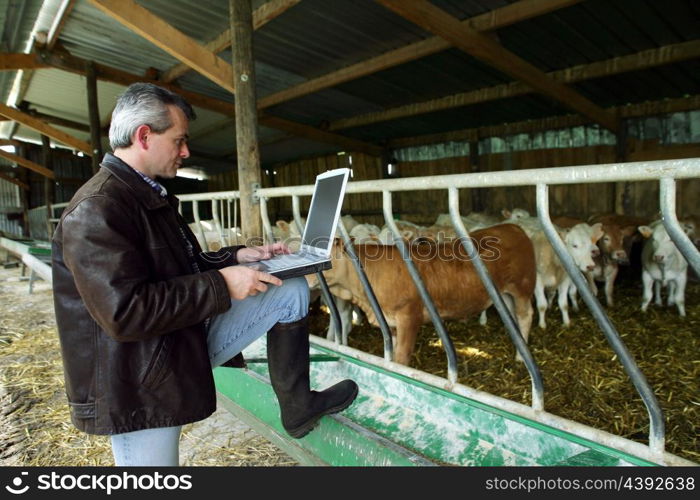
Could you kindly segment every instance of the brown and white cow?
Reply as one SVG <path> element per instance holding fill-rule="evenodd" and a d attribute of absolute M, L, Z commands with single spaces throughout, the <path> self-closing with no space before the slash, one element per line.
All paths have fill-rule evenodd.
<path fill-rule="evenodd" d="M 410 276 L 398 249 L 394 246 L 372 245 L 356 245 L 356 250 L 388 323 L 396 335 L 394 354 L 395 361 L 409 365 L 420 325 L 430 321 L 430 317 Z M 445 319 L 462 319 L 479 313 L 490 306 L 492 302 L 459 240 L 448 244 L 438 244 L 427 242 L 413 244 L 410 248 L 416 265 L 441 317 Z M 533 313 L 531 300 L 535 283 L 535 260 L 533 246 L 526 234 L 514 224 L 504 224 L 473 232 L 471 236 L 479 245 L 479 253 L 496 285 L 513 313 L 524 339 L 528 339 Z M 362 309 L 371 324 L 377 325 L 375 316 L 350 259 L 344 252 L 341 245 L 336 244 L 333 249 L 333 267 L 324 273 L 334 295 L 350 300 Z"/>

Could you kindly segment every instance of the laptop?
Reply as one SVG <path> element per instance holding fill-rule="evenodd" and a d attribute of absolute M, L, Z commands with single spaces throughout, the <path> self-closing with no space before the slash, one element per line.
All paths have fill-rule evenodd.
<path fill-rule="evenodd" d="M 283 280 L 294 277 L 310 274 L 331 268 L 331 249 L 336 228 L 339 220 L 341 208 L 350 171 L 347 167 L 333 170 L 317 175 L 310 207 L 299 250 L 291 254 L 277 255 L 272 258 L 252 263 L 246 265 L 273 275 Z"/>

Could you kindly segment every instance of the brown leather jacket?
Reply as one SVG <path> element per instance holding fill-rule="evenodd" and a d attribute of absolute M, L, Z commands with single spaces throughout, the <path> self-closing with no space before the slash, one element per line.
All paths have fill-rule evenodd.
<path fill-rule="evenodd" d="M 72 421 L 79 430 L 94 434 L 114 434 L 149 428 L 181 425 L 207 418 L 215 409 L 215 390 L 206 344 L 205 319 L 230 308 L 230 299 L 224 279 L 215 268 L 235 264 L 235 248 L 227 248 L 202 259 L 196 239 L 177 212 L 178 200 L 173 196 L 162 198 L 122 160 L 107 154 L 97 174 L 81 187 L 64 211 L 53 238 L 52 263 L 55 310 L 63 358 L 66 388 Z M 194 273 L 178 226 L 183 228 L 192 244 L 201 273 Z"/>

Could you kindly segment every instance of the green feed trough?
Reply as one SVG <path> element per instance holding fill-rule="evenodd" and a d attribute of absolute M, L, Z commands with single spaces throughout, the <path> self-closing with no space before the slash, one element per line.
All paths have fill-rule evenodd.
<path fill-rule="evenodd" d="M 243 352 L 249 361 L 247 369 L 217 368 L 214 373 L 221 404 L 303 464 L 343 466 L 417 466 L 440 465 L 481 466 L 608 466 L 695 465 L 670 453 L 655 454 L 647 446 L 517 403 L 485 393 L 345 347 L 312 336 L 312 388 L 322 389 L 344 378 L 352 378 L 360 385 L 360 392 L 354 404 L 339 415 L 323 417 L 315 430 L 299 441 L 288 437 L 281 426 L 276 399 L 269 383 L 263 337 Z"/>

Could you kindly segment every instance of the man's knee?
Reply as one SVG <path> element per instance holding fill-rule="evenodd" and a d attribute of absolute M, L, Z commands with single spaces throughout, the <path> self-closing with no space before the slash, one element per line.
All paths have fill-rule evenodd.
<path fill-rule="evenodd" d="M 302 277 L 298 277 L 285 280 L 281 288 L 281 291 L 284 295 L 285 299 L 289 301 L 291 306 L 302 314 L 304 315 L 308 312 L 309 304 L 309 288 L 306 279 Z"/>

